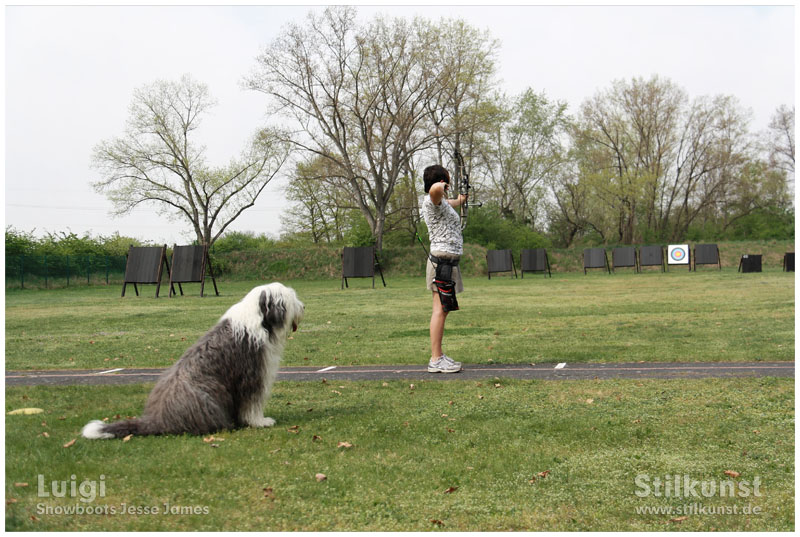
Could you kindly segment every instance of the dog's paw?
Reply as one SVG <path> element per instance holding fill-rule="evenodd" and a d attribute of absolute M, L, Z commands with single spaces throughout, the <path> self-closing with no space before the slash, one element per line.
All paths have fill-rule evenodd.
<path fill-rule="evenodd" d="M 250 423 L 250 426 L 255 427 L 270 427 L 275 426 L 276 422 L 273 418 L 267 417 L 263 417 L 256 420 L 252 423 Z"/>

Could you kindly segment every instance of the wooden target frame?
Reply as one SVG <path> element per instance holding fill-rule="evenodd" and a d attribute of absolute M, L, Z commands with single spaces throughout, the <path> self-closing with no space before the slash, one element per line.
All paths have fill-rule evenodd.
<path fill-rule="evenodd" d="M 795 272 L 795 252 L 786 252 L 783 259 L 782 266 L 784 272 Z"/>
<path fill-rule="evenodd" d="M 587 275 L 587 269 L 592 269 L 597 268 L 606 270 L 611 275 L 611 270 L 607 254 L 605 248 L 588 248 L 583 250 L 583 262 L 584 274 Z"/>
<path fill-rule="evenodd" d="M 692 259 L 693 261 L 692 249 L 690 249 L 689 244 L 672 244 L 667 246 L 667 254 L 666 258 L 667 262 L 667 269 L 671 266 L 687 266 L 688 270 L 692 272 Z"/>
<path fill-rule="evenodd" d="M 172 269 L 170 277 L 170 297 L 176 295 L 173 284 L 177 282 L 181 297 L 184 296 L 181 283 L 201 283 L 201 288 L 200 296 L 203 297 L 207 272 L 211 277 L 216 297 L 219 294 L 209 256 L 209 249 L 207 245 L 186 245 L 182 246 L 174 245 L 172 256 Z"/>
<path fill-rule="evenodd" d="M 517 279 L 517 274 L 511 249 L 503 249 L 501 250 L 488 250 L 486 254 L 488 279 L 491 280 L 491 273 L 504 272 L 509 272 L 513 271 L 514 278 Z"/>
<path fill-rule="evenodd" d="M 740 259 L 739 268 L 738 266 L 737 272 L 746 273 L 758 273 L 762 272 L 762 254 L 743 254 Z"/>
<path fill-rule="evenodd" d="M 131 245 L 127 254 L 125 277 L 122 289 L 122 297 L 125 296 L 126 288 L 129 283 L 133 284 L 136 296 L 139 296 L 138 288 L 138 284 L 156 284 L 156 298 L 159 298 L 163 269 L 166 265 L 167 272 L 171 279 L 171 273 L 169 264 L 166 258 L 166 245 L 158 247 L 136 247 Z"/>
<path fill-rule="evenodd" d="M 548 256 L 545 248 L 538 248 L 536 249 L 522 249 L 520 256 L 520 260 L 521 268 L 520 273 L 522 278 L 524 279 L 524 272 L 542 272 L 545 277 L 552 277 Z"/>
<path fill-rule="evenodd" d="M 717 244 L 712 243 L 710 244 L 696 244 L 693 251 L 694 271 L 697 272 L 697 265 L 710 265 L 717 264 L 719 269 L 722 270 L 721 263 L 721 257 L 718 246 Z"/>
<path fill-rule="evenodd" d="M 641 267 L 650 266 L 659 266 L 662 272 L 665 272 L 665 258 L 663 245 L 647 245 L 645 246 L 641 246 L 639 250 L 639 255 L 640 273 L 641 271 Z"/>
<path fill-rule="evenodd" d="M 612 271 L 616 273 L 616 268 L 621 268 L 625 267 L 629 268 L 633 268 L 635 273 L 640 273 L 640 268 L 639 264 L 640 260 L 636 247 L 630 246 L 632 247 L 617 247 L 612 249 Z"/>
<path fill-rule="evenodd" d="M 344 247 L 341 254 L 342 264 L 342 281 L 341 288 L 349 287 L 347 280 L 349 278 L 372 278 L 372 288 L 375 289 L 375 269 L 377 266 L 384 288 L 386 284 L 384 277 L 374 246 L 368 246 L 366 247 Z"/>

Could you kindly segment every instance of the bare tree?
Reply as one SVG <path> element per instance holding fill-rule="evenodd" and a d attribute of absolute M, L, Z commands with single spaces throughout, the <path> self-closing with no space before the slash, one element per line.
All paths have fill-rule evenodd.
<path fill-rule="evenodd" d="M 795 110 L 793 105 L 791 109 L 785 105 L 780 105 L 774 114 L 768 126 L 768 144 L 770 164 L 774 167 L 784 171 L 790 176 L 790 180 L 794 181 L 795 165 Z"/>
<path fill-rule="evenodd" d="M 381 249 L 391 199 L 399 179 L 413 169 L 412 160 L 416 154 L 432 147 L 443 132 L 431 124 L 432 114 L 450 101 L 453 71 L 433 51 L 431 38 L 438 33 L 430 24 L 420 19 L 413 20 L 376 18 L 365 24 L 356 22 L 356 10 L 351 7 L 333 7 L 325 10 L 322 15 L 309 14 L 305 25 L 292 24 L 258 56 L 257 69 L 246 81 L 249 88 L 270 95 L 274 110 L 291 118 L 297 128 L 290 139 L 299 148 L 329 161 L 328 168 L 348 184 L 351 200 L 355 202 L 369 225 L 377 247 Z"/>
<path fill-rule="evenodd" d="M 125 135 L 97 144 L 93 153 L 93 164 L 104 178 L 92 184 L 96 191 L 106 194 L 114 205 L 116 214 L 128 214 L 141 204 L 155 205 L 163 214 L 188 220 L 199 243 L 211 245 L 237 217 L 253 205 L 268 183 L 279 171 L 289 155 L 290 148 L 275 131 L 265 129 L 257 133 L 239 158 L 222 167 L 209 167 L 204 160 L 204 148 L 196 143 L 193 136 L 200 125 L 202 117 L 215 103 L 206 86 L 185 75 L 178 81 L 159 81 L 135 91 Z"/>

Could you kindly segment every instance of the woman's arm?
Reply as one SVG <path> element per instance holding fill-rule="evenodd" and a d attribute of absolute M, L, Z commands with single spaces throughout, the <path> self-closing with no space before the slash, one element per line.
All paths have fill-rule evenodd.
<path fill-rule="evenodd" d="M 446 192 L 448 186 L 445 182 L 440 182 L 432 185 L 429 191 L 430 198 L 432 203 L 438 207 L 441 203 L 442 199 L 445 198 Z"/>
<path fill-rule="evenodd" d="M 442 199 L 445 199 L 447 190 L 449 186 L 447 183 L 440 182 L 431 186 L 429 193 L 432 203 L 438 207 L 441 203 Z M 456 208 L 460 206 L 467 200 L 467 196 L 462 194 L 457 199 L 447 199 L 448 203 L 453 207 Z"/>
<path fill-rule="evenodd" d="M 448 199 L 448 203 L 454 208 L 458 208 L 459 207 L 466 201 L 467 201 L 467 195 L 461 194 L 458 198 L 454 199 Z"/>

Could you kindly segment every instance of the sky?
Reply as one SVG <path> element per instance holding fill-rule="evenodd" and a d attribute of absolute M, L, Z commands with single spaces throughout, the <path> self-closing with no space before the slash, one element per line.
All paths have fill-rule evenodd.
<path fill-rule="evenodd" d="M 178 80 L 185 73 L 206 84 L 218 102 L 197 132 L 210 165 L 223 165 L 240 153 L 250 135 L 267 122 L 265 95 L 243 89 L 241 80 L 256 67 L 255 57 L 290 22 L 301 22 L 310 10 L 323 10 L 324 6 L 25 6 L 4 6 L 5 55 L 4 169 L 5 225 L 40 236 L 47 232 L 73 232 L 79 235 L 108 236 L 117 233 L 157 244 L 185 244 L 194 238 L 189 222 L 159 216 L 154 208 L 139 208 L 126 217 L 111 217 L 111 203 L 90 186 L 101 177 L 89 166 L 92 149 L 100 142 L 123 134 L 134 90 L 160 79 Z M 367 19 L 378 13 L 402 17 L 461 18 L 500 41 L 498 61 L 502 89 L 511 96 L 530 88 L 566 103 L 575 114 L 581 103 L 616 80 L 657 75 L 671 80 L 692 96 L 732 94 L 752 113 L 751 131 L 764 130 L 778 105 L 795 105 L 795 6 L 540 6 L 505 5 L 359 6 L 359 16 Z M 281 232 L 280 214 L 286 205 L 281 177 L 270 183 L 255 206 L 244 213 L 229 229 L 277 235 Z"/>

